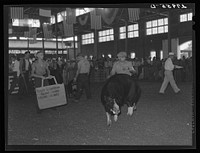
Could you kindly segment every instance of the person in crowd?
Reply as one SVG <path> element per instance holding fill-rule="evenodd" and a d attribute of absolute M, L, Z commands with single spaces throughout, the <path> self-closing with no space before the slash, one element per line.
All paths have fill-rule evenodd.
<path fill-rule="evenodd" d="M 77 93 L 75 99 L 76 102 L 79 102 L 77 101 L 81 98 L 84 88 L 85 90 L 87 99 L 91 99 L 91 95 L 89 83 L 89 79 L 90 65 L 89 61 L 85 58 L 84 59 L 83 53 L 82 55 L 81 53 L 77 55 L 78 64 L 77 65 L 77 71 L 75 76 L 74 79 L 75 83 L 77 80 Z"/>
<path fill-rule="evenodd" d="M 126 56 L 127 56 L 126 52 L 119 52 L 117 55 L 117 56 L 119 60 L 116 62 L 114 64 L 109 76 L 108 77 L 108 78 L 115 74 L 126 74 L 131 76 L 134 72 L 135 74 L 135 70 L 132 65 L 132 62 L 126 60 Z"/>
<path fill-rule="evenodd" d="M 164 94 L 166 88 L 169 82 L 170 84 L 173 89 L 175 93 L 179 93 L 180 91 L 180 90 L 176 84 L 173 76 L 173 72 L 171 72 L 175 69 L 173 68 L 182 68 L 181 66 L 175 65 L 174 65 L 172 61 L 173 61 L 174 57 L 174 53 L 172 51 L 171 53 L 170 51 L 169 56 L 165 62 L 164 68 L 165 70 L 164 74 L 165 74 L 164 80 L 161 87 L 159 91 L 160 94 Z"/>
<path fill-rule="evenodd" d="M 21 98 L 25 96 L 26 95 L 30 95 L 31 93 L 31 87 L 32 89 L 30 80 L 31 74 L 31 64 L 29 59 L 30 57 L 30 53 L 31 52 L 27 51 L 24 53 L 24 57 L 20 59 L 19 68 L 20 73 L 19 78 L 19 94 Z"/>
<path fill-rule="evenodd" d="M 32 77 L 36 78 L 35 79 L 35 88 L 41 87 L 42 85 L 42 79 L 44 79 L 48 77 L 50 77 L 50 73 L 47 62 L 43 60 L 44 56 L 44 53 L 42 51 L 38 51 L 36 55 L 37 59 L 32 65 Z M 44 80 L 44 86 L 49 85 L 49 81 L 48 80 Z"/>
<path fill-rule="evenodd" d="M 57 81 L 59 84 L 63 83 L 63 76 L 62 78 L 63 74 L 63 66 L 64 68 L 63 62 L 61 58 L 58 58 L 57 61 L 56 76 Z"/>
<path fill-rule="evenodd" d="M 74 59 L 71 60 L 70 59 L 64 67 L 63 72 L 64 76 L 63 74 L 64 78 L 62 79 L 66 81 L 65 82 L 66 93 L 70 99 L 71 98 L 74 96 L 72 85 L 73 86 L 74 81 L 73 81 L 76 74 L 76 72 L 77 68 L 76 63 Z"/>
<path fill-rule="evenodd" d="M 19 77 L 20 73 L 19 66 L 19 61 L 16 55 L 15 55 L 11 57 L 11 61 L 13 66 L 12 67 L 12 73 L 13 77 L 14 77 L 10 87 L 9 94 L 11 94 L 16 86 L 19 82 Z"/>

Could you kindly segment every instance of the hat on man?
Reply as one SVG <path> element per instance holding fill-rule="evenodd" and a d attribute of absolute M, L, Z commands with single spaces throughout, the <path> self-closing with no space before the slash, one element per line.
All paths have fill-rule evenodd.
<path fill-rule="evenodd" d="M 43 51 L 39 51 L 35 54 L 38 55 L 39 53 L 43 53 Z"/>
<path fill-rule="evenodd" d="M 79 53 L 78 55 L 77 53 L 77 58 L 78 60 L 84 57 L 85 56 L 81 53 Z"/>
<path fill-rule="evenodd" d="M 27 51 L 23 54 L 30 54 L 30 51 Z"/>
<path fill-rule="evenodd" d="M 174 56 L 174 53 L 173 52 L 169 52 L 169 56 Z"/>
<path fill-rule="evenodd" d="M 127 55 L 127 53 L 125 52 L 119 52 L 117 55 L 117 57 L 126 57 Z"/>

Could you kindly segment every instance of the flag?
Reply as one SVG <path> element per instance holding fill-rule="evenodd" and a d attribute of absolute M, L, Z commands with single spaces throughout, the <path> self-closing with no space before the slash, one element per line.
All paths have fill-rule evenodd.
<path fill-rule="evenodd" d="M 66 9 L 66 23 L 69 24 L 75 24 L 76 22 L 76 14 L 75 9 L 67 8 Z"/>
<path fill-rule="evenodd" d="M 32 36 L 36 34 L 37 32 L 37 28 L 29 27 L 29 35 Z"/>
<path fill-rule="evenodd" d="M 43 24 L 43 30 L 44 38 L 49 39 L 53 37 L 52 32 L 51 25 L 47 24 Z"/>
<path fill-rule="evenodd" d="M 31 37 L 30 36 L 30 35 L 29 31 L 25 31 L 24 33 L 24 37 L 27 38 Z"/>
<path fill-rule="evenodd" d="M 37 38 L 37 34 L 32 35 L 32 37 L 33 38 L 29 39 L 29 43 L 32 44 L 33 44 L 37 43 L 37 39 L 35 38 Z"/>
<path fill-rule="evenodd" d="M 13 24 L 9 23 L 9 34 L 12 34 L 13 30 L 12 29 L 12 25 Z"/>
<path fill-rule="evenodd" d="M 101 15 L 97 15 L 95 10 L 90 12 L 90 15 L 91 19 L 90 17 L 91 21 L 91 29 L 101 29 L 102 28 L 101 19 Z"/>
<path fill-rule="evenodd" d="M 63 24 L 58 24 L 58 27 L 60 31 L 62 36 L 64 35 L 63 32 Z"/>
<path fill-rule="evenodd" d="M 128 8 L 129 21 L 132 22 L 139 20 L 140 9 L 138 8 Z"/>
<path fill-rule="evenodd" d="M 24 27 L 28 27 L 29 26 L 28 21 L 29 15 L 28 14 L 24 14 L 24 17 L 23 22 L 22 22 Z M 19 20 L 19 22 L 20 22 L 20 21 Z"/>
<path fill-rule="evenodd" d="M 67 24 L 65 19 L 64 18 L 63 23 L 64 35 L 67 37 L 73 36 L 74 32 L 73 34 L 73 24 Z"/>
<path fill-rule="evenodd" d="M 13 19 L 23 19 L 24 17 L 24 12 L 23 7 L 11 7 L 10 10 L 10 18 Z"/>
<path fill-rule="evenodd" d="M 51 10 L 49 10 L 39 9 L 39 15 L 42 16 L 47 17 L 51 17 Z"/>

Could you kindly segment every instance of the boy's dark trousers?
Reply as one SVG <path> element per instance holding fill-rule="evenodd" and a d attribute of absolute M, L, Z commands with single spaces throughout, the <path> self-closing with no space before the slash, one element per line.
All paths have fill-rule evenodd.
<path fill-rule="evenodd" d="M 76 97 L 75 99 L 79 100 L 81 97 L 83 93 L 84 88 L 85 90 L 87 99 L 90 99 L 91 97 L 91 95 L 89 83 L 89 78 L 88 73 L 82 73 L 84 74 L 79 74 L 77 80 L 77 92 Z"/>

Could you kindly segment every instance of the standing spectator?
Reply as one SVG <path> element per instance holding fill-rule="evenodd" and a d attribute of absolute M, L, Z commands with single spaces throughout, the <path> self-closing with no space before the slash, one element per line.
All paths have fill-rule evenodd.
<path fill-rule="evenodd" d="M 57 82 L 60 84 L 63 83 L 63 76 L 62 78 L 63 74 L 63 63 L 61 59 L 62 58 L 58 58 L 57 62 L 56 75 Z"/>
<path fill-rule="evenodd" d="M 13 55 L 15 56 L 11 57 L 11 60 L 13 64 L 12 71 L 12 75 L 13 73 L 14 78 L 12 82 L 10 88 L 9 93 L 10 95 L 16 86 L 16 84 L 20 83 L 19 82 L 19 77 L 20 73 L 19 66 L 19 61 L 17 57 L 18 56 Z"/>
<path fill-rule="evenodd" d="M 183 68 L 182 67 L 180 74 L 181 72 L 181 81 L 185 82 L 186 80 L 186 59 L 184 55 L 182 58 L 182 60 L 180 60 L 180 64 Z"/>
<path fill-rule="evenodd" d="M 172 87 L 175 93 L 179 93 L 180 91 L 180 90 L 177 86 L 174 79 L 173 74 L 173 72 L 172 72 L 174 68 L 183 68 L 180 66 L 174 65 L 172 61 L 174 58 L 174 54 L 175 53 L 171 52 L 170 51 L 168 59 L 165 62 L 164 69 L 165 67 L 165 77 L 159 92 L 160 94 L 164 94 L 164 92 L 169 82 L 170 82 L 170 84 Z"/>
<path fill-rule="evenodd" d="M 88 60 L 84 58 L 85 57 L 81 54 L 80 53 L 77 57 L 78 63 L 78 67 L 75 78 L 74 79 L 75 83 L 77 79 L 77 91 L 78 89 L 77 94 L 75 99 L 76 103 L 81 97 L 84 89 L 85 89 L 87 99 L 91 99 L 91 95 L 89 83 L 89 78 L 90 64 Z"/>
<path fill-rule="evenodd" d="M 20 60 L 19 67 L 20 72 L 19 81 L 19 95 L 22 96 L 19 98 L 23 98 L 22 97 L 23 96 L 27 95 L 31 93 L 31 85 L 29 80 L 31 75 L 31 64 L 29 60 L 30 56 L 30 52 L 28 51 L 26 51 L 23 58 Z"/>

